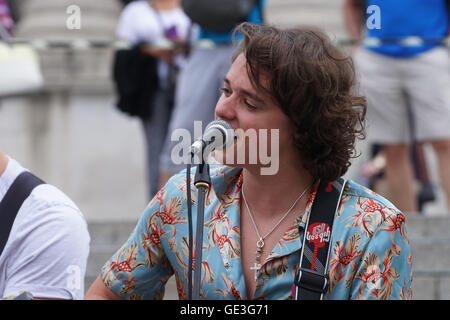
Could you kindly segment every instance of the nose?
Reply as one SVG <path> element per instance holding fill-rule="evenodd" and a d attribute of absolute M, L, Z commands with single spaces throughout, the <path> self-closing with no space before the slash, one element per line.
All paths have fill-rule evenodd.
<path fill-rule="evenodd" d="M 223 93 L 216 105 L 215 114 L 215 118 L 218 119 L 224 120 L 230 123 L 236 118 L 236 113 L 235 108 L 234 97 L 232 96 L 226 97 Z"/>

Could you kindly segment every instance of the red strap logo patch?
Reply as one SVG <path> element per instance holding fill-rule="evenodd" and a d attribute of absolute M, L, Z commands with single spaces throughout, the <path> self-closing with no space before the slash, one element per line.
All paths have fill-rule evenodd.
<path fill-rule="evenodd" d="M 307 231 L 306 235 L 306 239 L 309 243 L 313 243 L 314 249 L 312 261 L 311 270 L 315 270 L 315 264 L 317 257 L 317 253 L 318 249 L 324 247 L 326 243 L 330 241 L 331 233 L 331 229 L 329 225 L 325 223 L 319 222 L 310 225 Z"/>

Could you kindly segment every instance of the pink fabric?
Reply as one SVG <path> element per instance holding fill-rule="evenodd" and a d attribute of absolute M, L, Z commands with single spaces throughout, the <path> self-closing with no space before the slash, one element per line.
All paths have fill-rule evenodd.
<path fill-rule="evenodd" d="M 8 4 L 6 0 L 0 0 L 0 22 L 6 29 L 10 34 L 12 34 L 13 26 L 14 28 L 14 23 L 11 17 L 10 10 Z"/>

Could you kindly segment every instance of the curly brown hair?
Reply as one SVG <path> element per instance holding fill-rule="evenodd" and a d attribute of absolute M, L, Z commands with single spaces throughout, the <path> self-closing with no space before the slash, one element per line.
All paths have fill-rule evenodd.
<path fill-rule="evenodd" d="M 233 60 L 243 52 L 246 58 L 249 77 L 255 88 L 273 97 L 279 104 L 284 113 L 293 121 L 295 127 L 294 142 L 302 157 L 303 166 L 315 178 L 334 180 L 342 176 L 349 168 L 351 159 L 357 157 L 355 146 L 357 138 L 365 139 L 364 124 L 367 105 L 364 97 L 355 95 L 353 91 L 355 83 L 355 71 L 352 59 L 346 56 L 332 44 L 330 38 L 321 31 L 307 27 L 281 29 L 271 26 L 261 26 L 243 22 L 235 30 L 235 35 L 240 34 L 245 36 L 234 55 Z M 269 88 L 264 87 L 259 80 L 261 75 L 269 78 Z"/>

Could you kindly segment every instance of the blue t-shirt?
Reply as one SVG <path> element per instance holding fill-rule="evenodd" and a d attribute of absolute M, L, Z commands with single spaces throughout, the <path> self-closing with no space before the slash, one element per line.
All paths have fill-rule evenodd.
<path fill-rule="evenodd" d="M 202 29 L 200 29 L 199 39 L 207 39 L 211 40 L 216 43 L 232 43 L 232 32 L 221 33 L 213 32 Z M 256 3 L 249 16 L 247 21 L 256 24 L 261 24 L 262 20 L 261 13 L 265 5 L 265 0 L 261 0 Z"/>
<path fill-rule="evenodd" d="M 367 33 L 366 37 L 383 39 L 402 38 L 411 36 L 415 36 L 427 39 L 437 39 L 445 37 L 449 29 L 447 9 L 445 0 L 367 0 L 367 6 L 376 5 L 380 8 L 380 23 L 379 28 L 370 29 L 366 26 Z M 369 46 L 366 48 L 379 53 L 396 57 L 411 57 L 440 45 L 437 43 L 428 43 L 417 46 L 406 46 L 394 43 L 384 44 L 379 47 L 373 47 Z M 368 19 L 372 14 L 367 15 Z"/>

